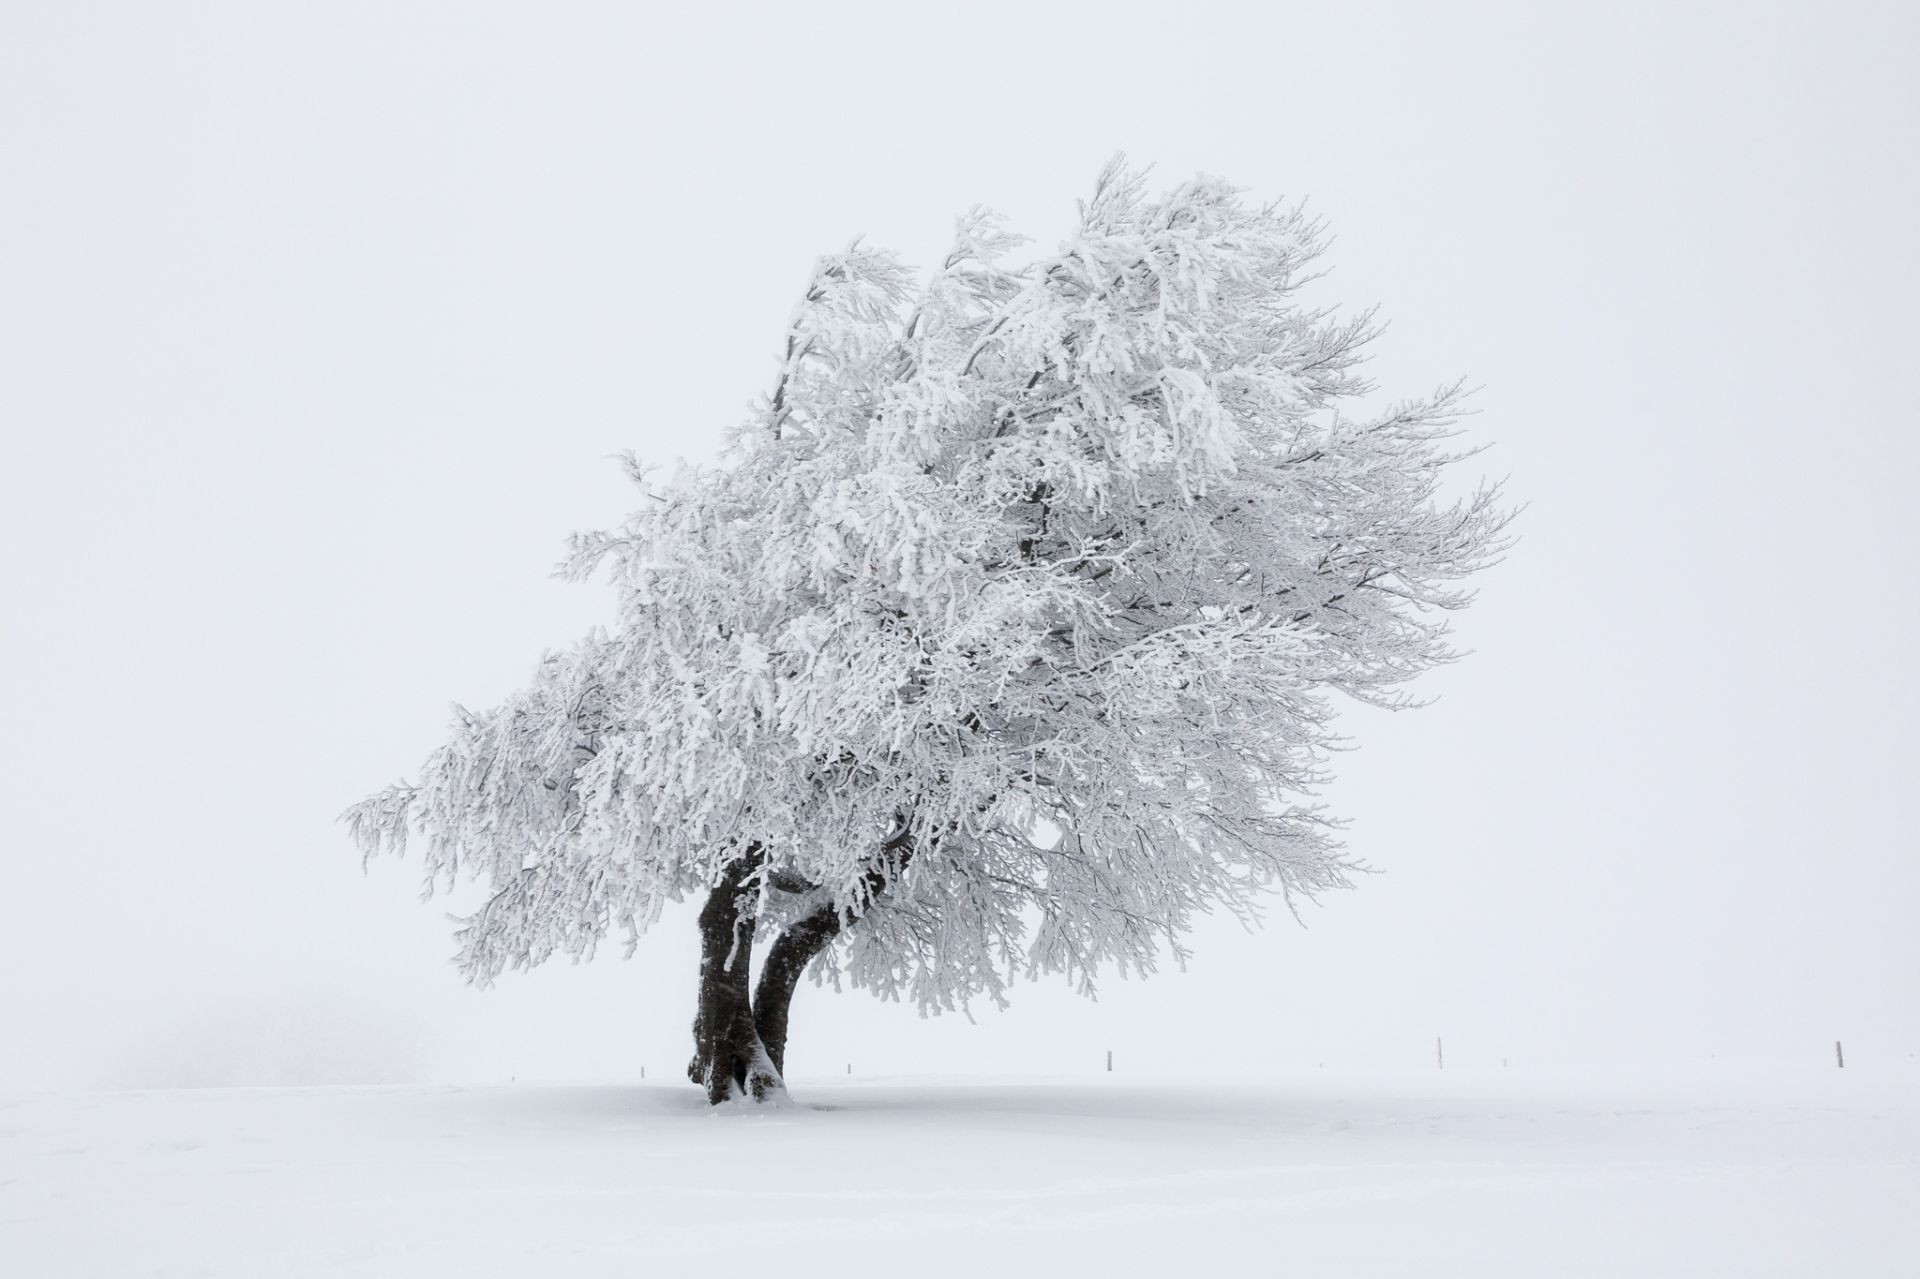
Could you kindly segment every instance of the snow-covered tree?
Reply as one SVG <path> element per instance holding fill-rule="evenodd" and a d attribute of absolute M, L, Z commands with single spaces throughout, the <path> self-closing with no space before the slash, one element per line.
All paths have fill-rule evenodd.
<path fill-rule="evenodd" d="M 936 1011 L 1003 994 L 1017 976 L 1060 972 L 1088 991 L 1102 968 L 1149 973 L 1202 910 L 1256 911 L 1262 893 L 1311 895 L 1347 882 L 1336 826 L 1314 802 L 1340 699 L 1399 707 L 1407 680 L 1450 657 L 1444 615 L 1469 601 L 1461 582 L 1500 552 L 1507 515 L 1492 488 L 1443 499 L 1458 389 L 1349 415 L 1374 389 L 1359 371 L 1372 317 L 1339 318 L 1298 299 L 1324 241 L 1299 209 L 1249 204 L 1235 187 L 1204 177 L 1158 196 L 1118 162 L 1104 171 L 1070 238 L 1053 254 L 1017 260 L 1022 241 L 979 210 L 961 219 L 953 249 L 923 284 L 890 254 L 858 246 L 820 262 L 788 329 L 777 385 L 714 463 L 658 480 L 632 462 L 642 506 L 618 531 L 577 536 L 563 571 L 580 579 L 606 567 L 619 594 L 618 625 L 543 659 L 530 686 L 488 713 L 462 713 L 415 783 L 390 787 L 346 815 L 366 855 L 422 837 L 429 890 L 468 871 L 489 881 L 493 894 L 458 930 L 459 965 L 474 982 L 560 954 L 585 957 L 613 930 L 632 944 L 670 901 L 699 898 L 703 955 L 692 1074 L 713 1101 L 780 1092 L 791 997 L 806 969 Z"/>

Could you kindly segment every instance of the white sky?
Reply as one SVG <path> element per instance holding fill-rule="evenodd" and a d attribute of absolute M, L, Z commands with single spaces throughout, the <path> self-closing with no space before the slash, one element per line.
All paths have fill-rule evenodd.
<path fill-rule="evenodd" d="M 406 1078 L 663 1077 L 686 1059 L 696 957 L 690 916 L 670 915 L 633 961 L 550 967 L 476 994 L 453 974 L 444 904 L 418 905 L 412 865 L 360 866 L 333 818 L 348 802 L 410 770 L 440 736 L 450 700 L 485 705 L 607 610 L 607 592 L 547 580 L 568 531 L 617 521 L 628 493 L 607 453 L 701 456 L 768 381 L 783 324 L 814 256 L 862 232 L 925 263 L 975 201 L 1050 243 L 1116 148 L 1174 180 L 1204 169 L 1271 196 L 1305 194 L 1337 233 L 1328 294 L 1392 319 L 1374 368 L 1387 387 L 1418 391 L 1461 374 L 1484 386 L 1473 428 L 1527 510 L 1522 542 L 1459 629 L 1474 658 L 1429 680 L 1441 702 L 1415 715 L 1356 714 L 1334 799 L 1377 877 L 1257 936 L 1210 924 L 1188 973 L 1108 986 L 1096 1005 L 1043 985 L 975 1024 L 804 988 L 796 1003 L 793 1071 L 1085 1070 L 1112 1046 L 1123 1065 L 1213 1072 L 1246 1056 L 1337 1066 L 1419 1062 L 1443 1032 L 1453 1061 L 1822 1053 L 1840 1036 L 1857 1057 L 1920 1051 L 1920 868 L 1905 799 L 1915 767 L 1914 418 L 1919 12 L 1912 5 L 1533 6 L 1119 4 L 686 6 L 82 5 L 13 1 L 0 14 L 0 761 L 6 877 L 0 896 L 0 1085 Z"/>

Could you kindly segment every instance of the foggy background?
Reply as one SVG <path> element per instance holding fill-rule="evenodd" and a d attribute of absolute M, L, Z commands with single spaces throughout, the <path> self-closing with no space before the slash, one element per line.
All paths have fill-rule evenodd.
<path fill-rule="evenodd" d="M 690 908 L 668 914 L 631 962 L 555 963 L 477 993 L 454 974 L 444 898 L 422 907 L 413 863 L 360 864 L 335 815 L 412 768 L 440 740 L 450 701 L 487 705 L 527 678 L 538 655 L 610 615 L 611 592 L 548 579 L 569 531 L 617 523 L 632 498 L 609 454 L 704 457 L 771 381 L 781 333 L 814 258 L 860 233 L 927 265 L 976 201 L 1050 247 L 1114 150 L 1155 165 L 1157 185 L 1216 172 L 1264 197 L 1306 197 L 1336 235 L 1322 294 L 1390 319 L 1371 370 L 1388 391 L 1420 392 L 1460 375 L 1484 387 L 1468 429 L 1526 510 L 1519 544 L 1458 628 L 1474 656 L 1424 682 L 1437 705 L 1400 716 L 1353 711 L 1330 799 L 1375 876 L 1257 934 L 1209 921 L 1188 972 L 1104 985 L 1097 1004 L 1043 983 L 968 1021 L 804 986 L 795 1003 L 793 1074 L 1098 1070 L 1217 1071 L 1237 1058 L 1352 1069 L 1425 1063 L 1444 1033 L 1450 1064 L 1750 1056 L 1867 1059 L 1920 1052 L 1920 874 L 1912 831 L 1916 286 L 1916 10 L 1910 5 L 1405 6 L 1228 4 L 693 6 L 81 5 L 11 1 L 0 14 L 0 849 L 0 1087 L 675 1077 L 688 1054 L 697 953 Z"/>

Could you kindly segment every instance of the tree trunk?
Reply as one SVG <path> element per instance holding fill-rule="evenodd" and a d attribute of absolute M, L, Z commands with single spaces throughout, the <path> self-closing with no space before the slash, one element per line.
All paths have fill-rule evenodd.
<path fill-rule="evenodd" d="M 753 999 L 753 1015 L 757 1034 L 775 1071 L 783 1074 L 792 997 L 808 964 L 842 932 L 845 922 L 841 911 L 830 902 L 801 917 L 785 930 L 769 948 Z M 876 896 L 887 891 L 893 879 L 902 874 L 914 855 L 910 840 L 911 823 L 903 818 L 898 831 L 881 844 L 884 861 L 865 873 L 868 895 Z"/>
<path fill-rule="evenodd" d="M 809 962 L 837 936 L 843 926 L 839 912 L 830 903 L 797 920 L 770 946 L 753 999 L 753 1013 L 756 1032 L 775 1070 L 784 1073 L 784 1051 L 787 1041 L 790 1004 L 800 978 Z"/>
<path fill-rule="evenodd" d="M 785 1097 L 784 1058 L 792 997 L 808 964 L 840 934 L 845 923 L 839 910 L 830 903 L 802 916 L 770 945 L 756 989 L 749 994 L 754 919 L 742 917 L 741 898 L 745 884 L 764 861 L 764 852 L 757 844 L 722 874 L 699 915 L 702 949 L 699 1004 L 694 1025 L 695 1051 L 687 1069 L 691 1080 L 702 1087 L 713 1105 L 744 1095 L 757 1101 Z M 913 858 L 908 822 L 902 820 L 900 830 L 881 845 L 886 862 L 865 872 L 869 895 L 882 894 Z"/>
<path fill-rule="evenodd" d="M 739 901 L 745 882 L 760 861 L 756 850 L 728 869 L 710 894 L 699 916 L 702 948 L 698 1010 L 694 1024 L 695 1051 L 688 1068 L 689 1077 L 702 1087 L 712 1105 L 742 1096 L 761 1101 L 785 1096 L 784 1082 L 756 1032 L 750 994 L 752 919 L 743 919 Z"/>

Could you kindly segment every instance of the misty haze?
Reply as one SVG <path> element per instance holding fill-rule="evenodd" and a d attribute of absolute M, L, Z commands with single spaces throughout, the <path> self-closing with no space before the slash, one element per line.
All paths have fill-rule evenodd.
<path fill-rule="evenodd" d="M 0 25 L 0 348 L 11 889 L 0 902 L 0 1270 L 29 1276 L 682 1274 L 723 1263 L 793 1274 L 1910 1275 L 1920 1269 L 1920 942 L 1908 917 L 1920 883 L 1902 800 L 1913 770 L 1907 361 L 1915 332 L 1916 17 L 1903 6 L 1701 5 L 1651 11 L 1234 5 L 865 6 L 806 9 L 10 7 Z"/>

